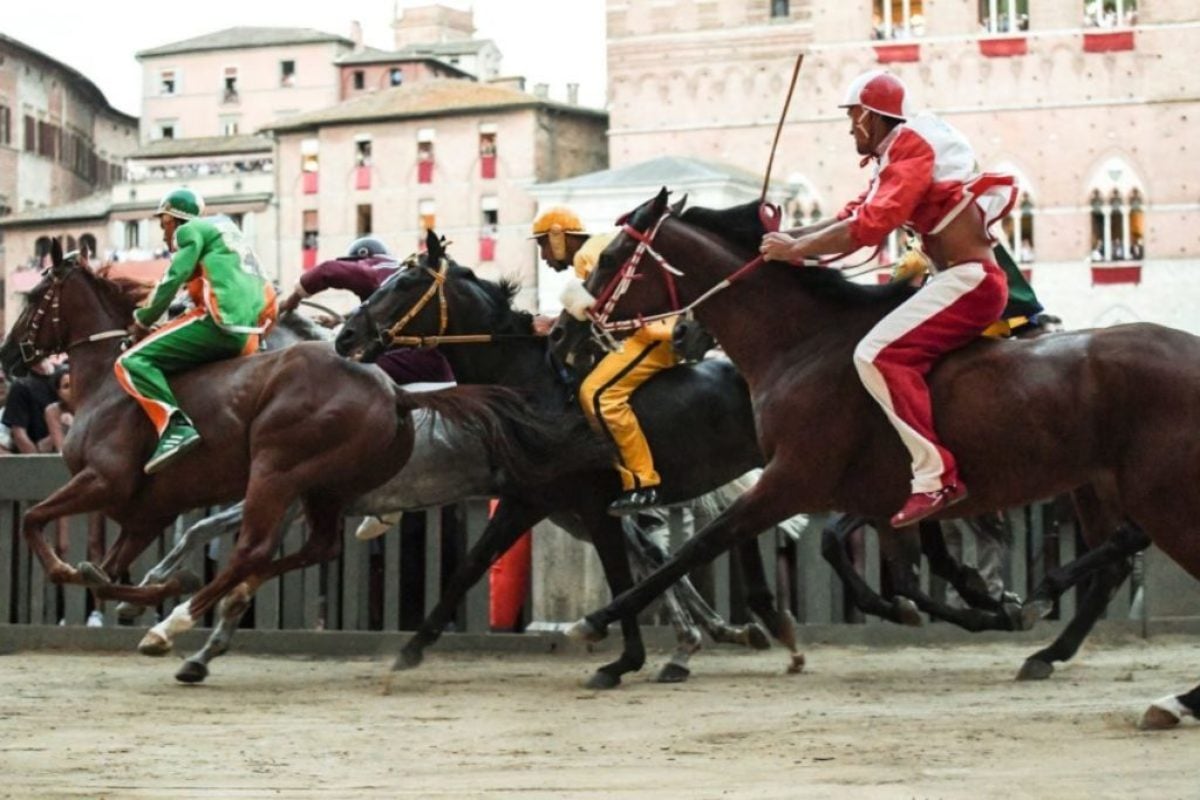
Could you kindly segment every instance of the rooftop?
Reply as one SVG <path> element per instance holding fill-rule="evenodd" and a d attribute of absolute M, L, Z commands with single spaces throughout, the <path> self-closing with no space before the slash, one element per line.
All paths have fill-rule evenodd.
<path fill-rule="evenodd" d="M 389 51 L 371 47 L 367 47 L 360 51 L 348 53 L 336 59 L 335 63 L 339 65 L 372 64 L 382 64 L 424 62 L 435 65 L 443 71 L 453 73 L 466 78 L 473 77 L 471 74 L 431 54 L 415 54 L 407 50 Z"/>
<path fill-rule="evenodd" d="M 686 188 L 689 184 L 732 181 L 747 183 L 753 186 L 760 186 L 763 178 L 739 167 L 687 157 L 663 156 L 654 159 L 623 167 L 598 171 L 559 181 L 538 186 L 538 190 L 589 190 L 626 189 L 636 187 L 657 188 L 663 186 Z"/>
<path fill-rule="evenodd" d="M 233 27 L 141 51 L 136 54 L 137 59 L 194 52 L 321 43 L 328 42 L 352 46 L 353 42 L 348 38 L 308 28 L 252 27 Z"/>
<path fill-rule="evenodd" d="M 273 142 L 267 137 L 256 135 L 178 138 L 155 140 L 145 144 L 128 157 L 137 159 L 144 159 L 268 152 L 273 151 Z"/>
<path fill-rule="evenodd" d="M 100 106 L 121 122 L 136 127 L 138 123 L 138 118 L 120 111 L 112 107 L 103 93 L 93 82 L 79 71 L 20 41 L 0 33 L 0 45 L 6 45 L 26 56 L 40 61 L 46 65 L 60 70 L 68 76 L 77 87 L 95 103 Z"/>
<path fill-rule="evenodd" d="M 72 202 L 51 207 L 30 210 L 0 218 L 0 227 L 18 227 L 24 225 L 35 225 L 43 223 L 104 218 L 110 211 L 112 204 L 111 192 L 106 189 Z"/>
<path fill-rule="evenodd" d="M 360 96 L 331 107 L 286 118 L 263 129 L 284 132 L 310 129 L 322 126 L 399 119 L 433 117 L 474 112 L 543 107 L 584 115 L 605 117 L 606 111 L 552 102 L 506 86 L 480 83 L 470 80 L 440 78 L 421 81 Z"/>

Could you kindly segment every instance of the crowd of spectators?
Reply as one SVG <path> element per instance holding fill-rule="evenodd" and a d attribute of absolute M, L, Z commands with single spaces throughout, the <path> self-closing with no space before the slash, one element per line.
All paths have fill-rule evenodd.
<path fill-rule="evenodd" d="M 129 179 L 134 182 L 146 180 L 184 179 L 217 175 L 229 175 L 242 173 L 271 172 L 273 168 L 273 160 L 268 158 L 228 161 L 196 162 L 161 166 L 144 167 L 136 165 L 129 167 Z"/>

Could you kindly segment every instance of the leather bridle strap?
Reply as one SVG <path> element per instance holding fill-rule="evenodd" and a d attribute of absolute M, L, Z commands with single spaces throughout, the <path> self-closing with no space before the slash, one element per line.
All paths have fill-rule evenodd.
<path fill-rule="evenodd" d="M 427 267 L 422 268 L 433 278 L 433 282 L 423 295 L 419 298 L 411 309 L 387 330 L 387 335 L 391 343 L 396 343 L 401 336 L 403 329 L 437 296 L 440 308 L 438 337 L 444 335 L 448 325 L 448 307 L 445 297 L 445 283 L 447 278 L 448 260 L 443 257 L 436 271 Z"/>

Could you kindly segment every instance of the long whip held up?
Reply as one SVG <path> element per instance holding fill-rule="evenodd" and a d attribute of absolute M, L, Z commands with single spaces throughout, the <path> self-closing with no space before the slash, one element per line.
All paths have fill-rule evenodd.
<path fill-rule="evenodd" d="M 805 54 L 801 52 L 797 56 L 788 91 L 775 132 L 764 177 L 763 185 L 760 197 L 760 205 L 765 204 L 775 155 L 782 130 L 788 112 Z"/>

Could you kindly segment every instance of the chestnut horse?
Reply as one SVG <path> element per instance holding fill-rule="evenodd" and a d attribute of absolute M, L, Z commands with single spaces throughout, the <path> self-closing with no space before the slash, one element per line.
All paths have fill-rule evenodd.
<path fill-rule="evenodd" d="M 332 557 L 340 546 L 341 513 L 352 498 L 384 482 L 408 460 L 414 442 L 410 411 L 423 406 L 479 432 L 489 451 L 506 467 L 537 470 L 537 456 L 523 457 L 513 445 L 515 436 L 548 429 L 513 393 L 479 389 L 415 396 L 396 389 L 381 372 L 339 358 L 327 345 L 316 343 L 204 365 L 172 378 L 172 385 L 204 439 L 192 454 L 151 477 L 142 468 L 155 443 L 154 429 L 139 406 L 119 387 L 112 368 L 133 311 L 133 301 L 116 285 L 64 260 L 57 240 L 52 245 L 53 266 L 30 294 L 29 302 L 0 351 L 0 362 L 13 375 L 51 353 L 69 352 L 78 411 L 62 453 L 73 477 L 66 485 L 25 513 L 22 534 L 52 582 L 90 585 L 98 596 L 150 605 L 183 592 L 186 584 L 178 574 L 161 584 L 139 587 L 113 585 L 106 576 L 123 573 L 136 556 L 184 510 L 246 498 L 243 522 L 230 562 L 213 580 L 146 635 L 138 649 L 151 656 L 166 653 L 175 634 L 189 628 L 230 591 L 245 583 L 250 592 L 270 576 Z M 57 517 L 99 511 L 120 523 L 121 533 L 99 567 L 84 563 L 75 569 L 63 562 L 41 537 L 42 528 Z M 309 524 L 310 536 L 299 551 L 273 563 L 280 536 L 279 523 L 288 506 L 299 499 Z M 501 419 L 491 405 L 496 402 L 514 415 Z"/>
<path fill-rule="evenodd" d="M 768 526 L 799 513 L 842 510 L 879 519 L 898 507 L 908 495 L 909 458 L 894 430 L 861 385 L 850 356 L 863 335 L 915 290 L 904 284 L 866 286 L 849 282 L 837 270 L 745 260 L 746 240 L 763 235 L 761 224 L 737 245 L 721 235 L 729 219 L 719 212 L 671 214 L 665 189 L 631 214 L 586 284 L 599 301 L 593 311 L 598 328 L 688 308 L 713 333 L 746 378 L 753 398 L 758 436 L 767 463 L 761 481 L 643 582 L 577 623 L 570 632 L 578 638 L 599 639 L 611 621 L 640 610 L 680 576 Z M 940 435 L 959 461 L 970 496 L 952 510 L 952 516 L 965 516 L 1025 504 L 1091 484 L 1114 517 L 1138 527 L 1193 576 L 1200 577 L 1200 405 L 1200 338 L 1156 324 L 1138 324 L 1052 334 L 1027 341 L 977 341 L 945 357 L 928 376 Z M 1200 710 L 1200 690 L 1155 702 L 1142 720 L 1150 728 L 1170 725 Z"/>

